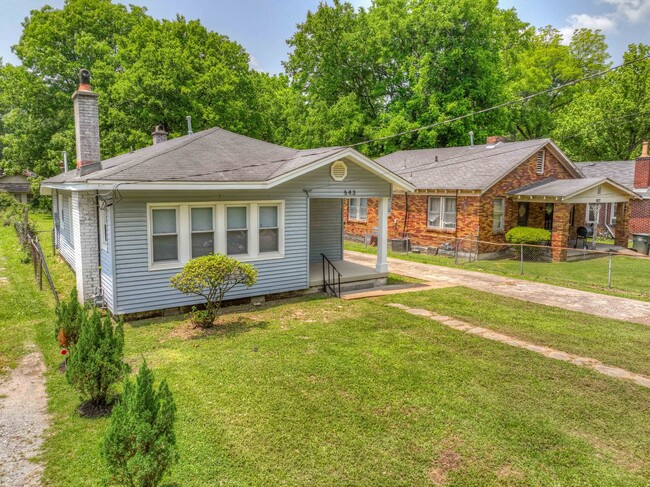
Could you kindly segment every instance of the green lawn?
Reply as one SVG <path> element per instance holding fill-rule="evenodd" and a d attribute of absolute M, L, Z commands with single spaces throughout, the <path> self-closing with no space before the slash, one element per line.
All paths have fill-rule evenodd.
<path fill-rule="evenodd" d="M 650 327 L 638 324 L 607 319 L 548 306 L 520 301 L 515 302 L 511 299 L 489 293 L 458 287 L 423 292 L 388 296 L 381 298 L 381 302 L 402 303 L 411 307 L 427 309 L 442 315 L 449 316 L 528 341 L 578 355 L 591 357 L 609 365 L 615 365 L 650 377 Z"/>
<path fill-rule="evenodd" d="M 630 343 L 617 364 L 649 370 L 646 328 L 608 321 L 460 289 L 446 289 L 367 300 L 346 301 L 316 297 L 266 303 L 261 307 L 229 308 L 214 331 L 206 333 L 193 330 L 178 316 L 126 325 L 126 359 L 135 366 L 145 357 L 159 379 L 166 377 L 178 403 L 177 437 L 182 460 L 167 480 L 169 485 L 197 486 L 300 485 L 522 485 L 646 485 L 650 474 L 650 390 L 591 371 L 457 331 L 385 305 L 389 302 L 403 302 L 469 320 L 528 339 L 553 343 L 563 326 L 568 351 L 584 350 L 612 364 L 625 341 Z M 46 486 L 100 485 L 106 477 L 98 446 L 108 421 L 83 419 L 75 412 L 80 400 L 57 369 L 61 359 L 53 337 L 48 292 L 36 292 L 31 276 L 26 272 L 17 293 L 31 296 L 22 306 L 41 310 L 27 326 L 45 354 L 52 426 L 44 450 Z M 11 259 L 7 268 L 11 275 L 29 267 Z M 56 271 L 70 283 L 71 272 L 61 264 Z M 3 246 L 14 237 L 3 230 L 0 240 Z M 610 342 L 598 339 L 598 332 L 607 329 Z"/>
<path fill-rule="evenodd" d="M 607 288 L 609 257 L 561 263 L 533 262 L 524 261 L 524 274 L 520 275 L 520 261 L 516 259 L 512 260 L 481 260 L 473 262 L 460 262 L 457 266 L 452 257 L 413 253 L 405 254 L 388 251 L 390 257 L 417 262 L 513 276 L 524 279 L 544 282 L 552 284 L 647 301 L 650 301 L 650 259 L 621 256 L 614 256 L 612 270 L 612 289 Z M 345 249 L 376 255 L 376 247 L 368 246 L 355 242 L 345 241 Z"/>
<path fill-rule="evenodd" d="M 0 374 L 5 373 L 8 367 L 14 368 L 16 361 L 23 353 L 26 345 L 35 343 L 35 327 L 45 322 L 52 331 L 52 326 L 54 300 L 44 276 L 44 291 L 39 291 L 35 284 L 32 264 L 21 264 L 21 258 L 25 256 L 22 252 L 13 226 L 0 226 L 0 277 L 5 277 L 9 279 L 7 283 L 0 283 L 0 328 L 2 335 L 0 342 Z M 55 286 L 64 293 L 68 293 L 73 283 L 73 277 L 66 265 L 60 259 L 52 257 L 52 246 L 51 239 L 52 217 L 36 213 L 32 218 L 36 224 L 42 246 L 55 281 Z"/>

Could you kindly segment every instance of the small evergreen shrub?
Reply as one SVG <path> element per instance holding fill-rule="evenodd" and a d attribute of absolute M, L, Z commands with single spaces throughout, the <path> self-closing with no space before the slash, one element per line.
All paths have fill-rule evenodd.
<path fill-rule="evenodd" d="M 114 384 L 122 379 L 128 371 L 128 366 L 122 361 L 124 342 L 123 323 L 121 319 L 114 328 L 110 316 L 103 316 L 96 308 L 89 312 L 82 312 L 78 340 L 75 345 L 71 347 L 66 374 L 68 380 L 79 392 L 83 400 L 87 400 L 95 406 L 104 406 L 108 404 L 110 395 Z"/>
<path fill-rule="evenodd" d="M 505 236 L 506 241 L 513 244 L 528 244 L 532 245 L 537 244 L 543 244 L 551 240 L 551 232 L 545 229 L 540 228 L 526 227 L 521 226 L 519 227 L 515 227 L 508 231 Z"/>
<path fill-rule="evenodd" d="M 222 254 L 213 254 L 193 259 L 186 263 L 181 271 L 170 279 L 172 286 L 185 294 L 193 294 L 203 297 L 206 301 L 206 310 L 200 312 L 194 311 L 193 320 L 196 325 L 207 328 L 212 325 L 217 316 L 226 293 L 239 284 L 249 288 L 256 283 L 258 274 L 256 269 L 252 265 L 243 263 L 235 259 Z"/>
<path fill-rule="evenodd" d="M 57 306 L 55 312 L 55 337 L 59 342 L 60 346 L 63 347 L 74 345 L 78 340 L 81 323 L 84 317 L 85 311 L 78 300 L 78 293 L 75 286 L 72 290 L 68 301 L 61 301 Z"/>
<path fill-rule="evenodd" d="M 114 480 L 123 485 L 143 487 L 155 487 L 160 483 L 165 473 L 179 458 L 174 431 L 174 425 L 176 408 L 173 397 L 164 379 L 156 391 L 154 387 L 154 375 L 144 361 L 136 378 L 135 384 L 127 378 L 124 383 L 123 393 L 118 403 L 113 410 L 110 423 L 102 447 L 102 452 L 110 474 Z"/>

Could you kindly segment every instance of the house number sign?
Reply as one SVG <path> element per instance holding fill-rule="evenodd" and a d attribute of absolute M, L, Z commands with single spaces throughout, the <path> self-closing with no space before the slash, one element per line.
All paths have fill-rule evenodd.
<path fill-rule="evenodd" d="M 356 195 L 356 190 L 344 190 L 344 196 L 352 196 Z"/>

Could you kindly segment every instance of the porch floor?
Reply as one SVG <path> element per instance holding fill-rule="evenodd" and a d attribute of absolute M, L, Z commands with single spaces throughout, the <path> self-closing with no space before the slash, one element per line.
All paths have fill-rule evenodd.
<path fill-rule="evenodd" d="M 331 262 L 341 274 L 341 283 L 348 283 L 360 281 L 365 281 L 386 278 L 389 273 L 382 273 L 378 272 L 372 267 L 362 265 L 344 260 Z M 319 286 L 323 284 L 323 267 L 321 262 L 310 264 L 310 287 Z"/>

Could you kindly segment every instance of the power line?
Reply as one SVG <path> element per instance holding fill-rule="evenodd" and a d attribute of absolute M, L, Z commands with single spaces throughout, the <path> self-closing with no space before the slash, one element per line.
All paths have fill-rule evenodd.
<path fill-rule="evenodd" d="M 367 144 L 390 139 L 404 135 L 418 132 L 422 130 L 426 130 L 450 123 L 462 120 L 478 115 L 528 101 L 536 97 L 554 92 L 579 83 L 599 77 L 616 70 L 650 58 L 650 54 L 642 57 L 617 65 L 600 72 L 592 74 L 576 80 L 571 81 L 562 85 L 522 97 L 518 99 L 506 102 L 467 114 L 455 117 L 431 124 L 416 128 L 407 130 L 391 135 L 385 136 L 348 145 L 352 148 Z"/>

